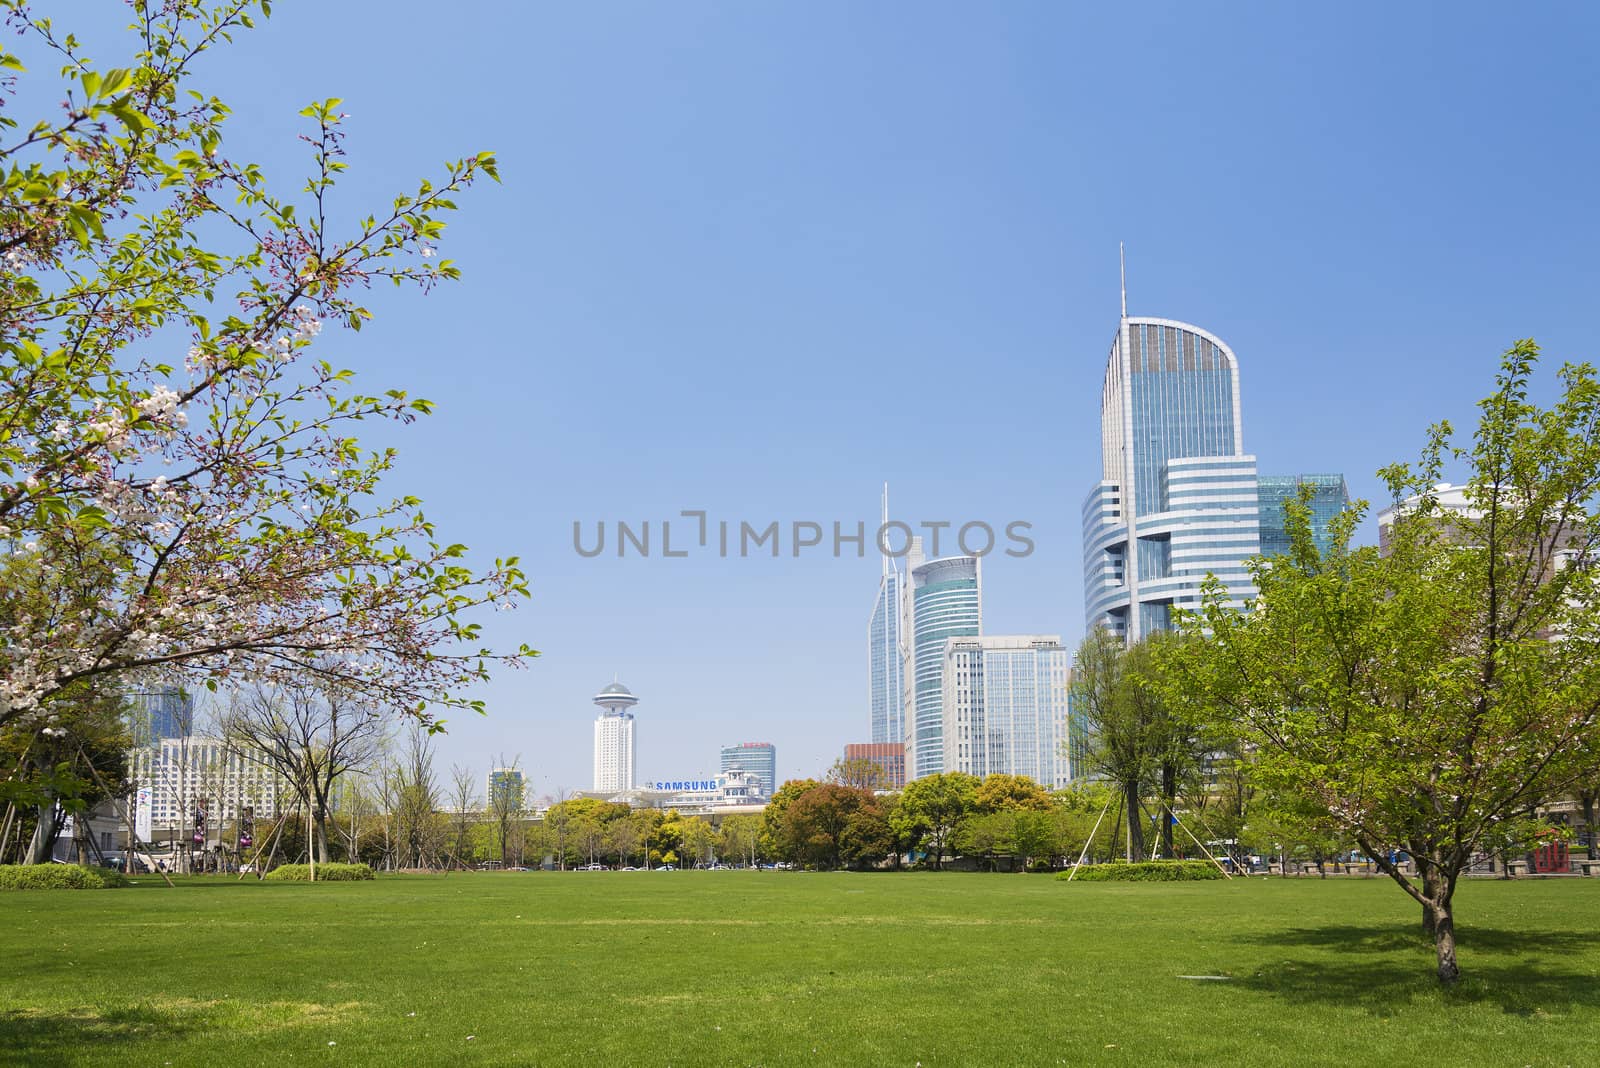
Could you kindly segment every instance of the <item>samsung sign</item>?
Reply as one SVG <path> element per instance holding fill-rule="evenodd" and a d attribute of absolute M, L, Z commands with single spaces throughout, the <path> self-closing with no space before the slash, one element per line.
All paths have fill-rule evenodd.
<path fill-rule="evenodd" d="M 710 791 L 718 789 L 718 782 L 713 779 L 697 779 L 693 780 L 680 780 L 658 781 L 653 782 L 652 789 L 659 791 Z"/>

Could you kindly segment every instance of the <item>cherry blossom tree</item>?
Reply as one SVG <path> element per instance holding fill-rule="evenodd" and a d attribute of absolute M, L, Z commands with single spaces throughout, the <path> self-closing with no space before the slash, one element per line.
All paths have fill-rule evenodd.
<path fill-rule="evenodd" d="M 0 595 L 0 726 L 48 727 L 54 698 L 75 686 L 113 685 L 133 672 L 168 672 L 207 682 L 314 680 L 436 725 L 438 708 L 482 708 L 462 692 L 492 668 L 536 655 L 526 647 L 499 652 L 484 647 L 473 609 L 510 607 L 528 591 L 514 556 L 475 571 L 465 563 L 466 548 L 439 535 L 416 498 L 384 491 L 394 451 L 363 448 L 352 432 L 361 421 L 410 422 L 431 407 L 401 390 L 361 393 L 351 372 L 312 354 L 371 319 L 362 299 L 375 281 L 424 291 L 459 274 L 437 251 L 456 195 L 497 170 L 491 153 L 468 155 L 374 213 L 351 219 L 333 203 L 335 184 L 346 168 L 345 118 L 335 98 L 304 109 L 309 177 L 292 195 L 275 191 L 261 167 L 232 158 L 223 139 L 229 108 L 194 84 L 204 61 L 271 11 L 268 0 L 133 0 L 132 55 L 116 68 L 91 59 L 77 40 L 19 0 L 0 0 L 26 58 L 0 50 L 0 388 L 0 545 L 12 559 Z M 61 109 L 28 124 L 12 110 L 22 79 L 59 67 Z"/>

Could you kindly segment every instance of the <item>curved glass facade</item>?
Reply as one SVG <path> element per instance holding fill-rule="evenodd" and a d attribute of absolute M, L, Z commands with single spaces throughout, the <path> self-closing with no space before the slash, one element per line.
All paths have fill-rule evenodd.
<path fill-rule="evenodd" d="M 1151 631 L 1170 628 L 1173 607 L 1195 608 L 1204 576 L 1214 573 L 1240 608 L 1255 592 L 1245 562 L 1260 549 L 1256 459 L 1243 453 L 1237 359 L 1216 336 L 1189 324 L 1164 319 L 1124 318 L 1109 355 L 1102 397 L 1103 481 L 1090 492 L 1083 510 L 1086 615 L 1090 626 L 1106 626 L 1132 641 Z"/>
<path fill-rule="evenodd" d="M 911 663 L 912 681 L 908 750 L 913 766 L 907 770 L 909 779 L 945 771 L 943 759 L 943 663 L 945 644 L 949 638 L 975 637 L 981 633 L 981 605 L 979 559 L 963 556 L 930 561 L 913 568 L 910 574 L 912 647 Z"/>

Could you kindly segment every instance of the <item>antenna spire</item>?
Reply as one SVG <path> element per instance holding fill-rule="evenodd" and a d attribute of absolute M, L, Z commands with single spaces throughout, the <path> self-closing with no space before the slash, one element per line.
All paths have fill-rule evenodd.
<path fill-rule="evenodd" d="M 1119 257 L 1121 272 L 1121 316 L 1123 320 L 1127 319 L 1126 280 L 1125 249 L 1123 242 L 1119 242 Z"/>
<path fill-rule="evenodd" d="M 888 484 L 885 480 L 883 484 L 881 500 L 882 518 L 878 534 L 879 547 L 882 575 L 887 576 L 889 572 L 889 556 L 882 551 L 883 528 L 887 526 L 889 519 Z"/>

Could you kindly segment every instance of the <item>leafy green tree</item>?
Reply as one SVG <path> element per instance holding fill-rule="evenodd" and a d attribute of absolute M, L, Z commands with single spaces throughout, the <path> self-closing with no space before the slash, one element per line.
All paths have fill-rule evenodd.
<path fill-rule="evenodd" d="M 1006 810 L 1030 809 L 1047 813 L 1053 806 L 1053 800 L 1049 792 L 1029 777 L 994 773 L 983 778 L 976 789 L 976 806 L 981 812 L 990 813 Z"/>
<path fill-rule="evenodd" d="M 902 793 L 897 817 L 905 824 L 901 834 L 908 832 L 914 834 L 918 848 L 924 848 L 932 860 L 934 869 L 941 870 L 944 856 L 953 847 L 956 834 L 964 821 L 978 810 L 977 796 L 979 781 L 974 775 L 958 772 L 946 772 L 923 777 L 910 782 Z"/>
<path fill-rule="evenodd" d="M 821 784 L 815 779 L 787 780 L 776 790 L 762 814 L 760 848 L 766 855 L 788 862 L 795 862 L 798 858 L 792 854 L 792 839 L 787 828 L 787 820 L 790 807 L 798 798 L 809 790 Z"/>
<path fill-rule="evenodd" d="M 863 758 L 844 759 L 840 757 L 830 768 L 826 776 L 826 782 L 857 789 L 877 790 L 885 786 L 885 778 L 883 768 L 876 762 Z"/>
<path fill-rule="evenodd" d="M 737 857 L 743 862 L 753 866 L 757 863 L 757 852 L 761 829 L 760 817 L 749 814 L 735 814 L 724 818 L 719 829 L 721 850 L 726 855 Z"/>
<path fill-rule="evenodd" d="M 871 791 L 829 782 L 813 787 L 797 797 L 789 807 L 785 824 L 786 853 L 807 866 L 835 870 L 869 858 L 880 858 L 888 852 L 891 840 L 882 805 Z"/>
<path fill-rule="evenodd" d="M 1458 978 L 1453 898 L 1458 878 L 1497 828 L 1594 775 L 1600 744 L 1600 570 L 1594 566 L 1600 527 L 1600 387 L 1590 364 L 1564 365 L 1555 402 L 1542 408 L 1529 399 L 1539 349 L 1524 340 L 1507 352 L 1470 447 L 1456 447 L 1448 423 L 1432 427 L 1419 465 L 1395 465 L 1382 472 L 1399 506 L 1380 550 L 1350 545 L 1366 507 L 1358 505 L 1335 523 L 1332 550 L 1321 556 L 1312 537 L 1308 504 L 1290 503 L 1291 555 L 1254 567 L 1260 601 L 1249 615 L 1228 611 L 1221 588 L 1211 585 L 1202 614 L 1185 622 L 1193 633 L 1212 635 L 1179 661 L 1188 681 L 1255 747 L 1255 777 L 1270 793 L 1301 796 L 1321 810 L 1419 904 L 1435 942 L 1438 978 L 1447 985 Z M 1469 468 L 1465 507 L 1448 507 L 1436 489 L 1457 462 Z M 1422 877 L 1417 886 L 1388 856 L 1391 845 L 1409 852 Z"/>
<path fill-rule="evenodd" d="M 17 0 L 0 0 L 19 55 L 1 49 L 0 219 L 0 538 L 9 556 L 41 560 L 35 583 L 0 583 L 0 725 L 50 726 L 56 697 L 80 683 L 106 684 L 154 669 L 206 680 L 318 681 L 352 690 L 373 707 L 405 710 L 432 724 L 438 708 L 483 706 L 462 693 L 498 663 L 520 662 L 531 650 L 500 654 L 482 646 L 474 608 L 511 606 L 528 591 L 515 557 L 476 572 L 464 564 L 465 548 L 439 536 L 415 497 L 383 493 L 396 453 L 362 448 L 351 432 L 362 419 L 408 423 L 432 407 L 400 390 L 354 391 L 351 372 L 310 354 L 325 326 L 357 329 L 372 316 L 360 295 L 376 280 L 425 290 L 460 273 L 436 252 L 457 196 L 496 168 L 492 154 L 468 155 L 371 214 L 331 209 L 330 194 L 348 165 L 340 102 L 326 99 L 307 108 L 308 179 L 292 193 L 274 192 L 260 167 L 236 158 L 225 146 L 226 105 L 194 86 L 195 68 L 269 11 L 267 0 L 137 0 L 121 66 L 93 62 L 77 39 Z M 13 104 L 57 99 L 68 104 L 32 120 Z"/>

